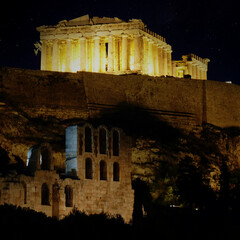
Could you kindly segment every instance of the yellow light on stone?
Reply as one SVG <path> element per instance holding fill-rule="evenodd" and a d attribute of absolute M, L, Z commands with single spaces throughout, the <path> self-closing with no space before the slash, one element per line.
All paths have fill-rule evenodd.
<path fill-rule="evenodd" d="M 152 64 L 148 64 L 148 73 L 151 75 L 153 75 L 154 70 L 153 69 L 153 65 Z"/>
<path fill-rule="evenodd" d="M 130 56 L 129 60 L 130 70 L 134 70 L 134 42 L 132 38 L 130 41 Z"/>
<path fill-rule="evenodd" d="M 66 66 L 65 63 L 62 63 L 61 70 L 63 72 L 67 71 L 66 70 Z"/>
<path fill-rule="evenodd" d="M 134 57 L 132 52 L 131 51 L 130 60 L 130 70 L 134 70 Z"/>
<path fill-rule="evenodd" d="M 71 72 L 75 72 L 80 71 L 80 49 L 79 42 L 78 40 L 74 40 L 72 41 L 71 56 L 71 62 L 70 67 Z"/>

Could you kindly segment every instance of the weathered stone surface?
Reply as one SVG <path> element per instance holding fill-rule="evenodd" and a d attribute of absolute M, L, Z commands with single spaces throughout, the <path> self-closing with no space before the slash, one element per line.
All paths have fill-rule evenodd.
<path fill-rule="evenodd" d="M 62 218 L 70 213 L 74 208 L 87 213 L 101 213 L 103 212 L 114 215 L 120 214 L 126 222 L 130 221 L 132 217 L 134 197 L 131 182 L 131 167 L 130 138 L 126 136 L 122 130 L 118 129 L 119 135 L 119 151 L 117 156 L 112 156 L 108 150 L 113 148 L 115 143 L 110 140 L 114 130 L 109 130 L 102 125 L 98 128 L 94 129 L 89 123 L 88 125 L 69 127 L 66 131 L 68 135 L 66 139 L 67 155 L 69 158 L 69 145 L 71 141 L 69 134 L 69 129 L 72 130 L 70 134 L 76 134 L 76 143 L 73 147 L 75 151 L 75 155 L 76 161 L 74 165 L 76 169 L 73 174 L 70 169 L 66 169 L 66 175 L 61 177 L 52 169 L 57 166 L 55 160 L 52 155 L 52 150 L 49 144 L 42 144 L 31 148 L 30 154 L 28 154 L 27 168 L 25 168 L 25 174 L 20 174 L 12 173 L 12 175 L 0 176 L 0 204 L 6 203 L 24 207 L 28 207 L 37 211 L 43 212 L 48 216 Z M 79 152 L 79 144 L 78 139 L 81 134 L 85 140 L 85 127 L 91 127 L 93 138 L 96 136 L 97 140 L 97 145 L 89 152 L 86 151 L 86 142 L 84 139 L 83 152 Z M 99 130 L 104 127 L 106 130 L 106 152 L 101 154 L 99 149 L 100 141 Z M 91 163 L 91 176 L 87 178 L 87 171 L 86 159 L 90 159 Z M 114 168 L 114 162 L 119 166 L 117 174 Z M 105 162 L 104 169 L 101 168 L 101 161 Z M 67 164 L 70 159 L 66 158 L 66 166 L 69 167 Z M 118 174 L 118 180 L 113 176 Z M 101 176 L 105 174 L 104 178 Z"/>
<path fill-rule="evenodd" d="M 44 143 L 51 144 L 54 168 L 57 172 L 64 173 L 65 169 L 65 147 L 64 140 L 66 127 L 91 121 L 97 125 L 106 122 L 110 127 L 114 122 L 117 127 L 121 127 L 131 135 L 137 134 L 137 141 L 132 156 L 133 162 L 132 169 L 133 179 L 139 177 L 153 184 L 153 194 L 156 199 L 175 181 L 162 177 L 155 182 L 156 171 L 161 169 L 163 163 L 169 164 L 174 167 L 187 156 L 192 158 L 197 167 L 201 166 L 203 157 L 208 159 L 211 163 L 204 171 L 204 176 L 209 182 L 214 191 L 219 191 L 219 181 L 223 156 L 228 159 L 227 166 L 231 171 L 239 168 L 239 135 L 236 129 L 231 131 L 226 127 L 240 127 L 240 107 L 238 101 L 240 90 L 239 86 L 211 81 L 204 81 L 135 75 L 124 75 L 120 76 L 105 74 L 80 72 L 76 73 L 63 73 L 3 68 L 0 71 L 0 99 L 2 103 L 0 110 L 0 126 L 1 148 L 5 149 L 11 160 L 11 164 L 15 164 L 19 158 L 26 164 L 28 151 L 32 146 Z M 69 180 L 71 184 L 78 184 L 79 198 L 85 209 L 91 209 L 94 204 L 99 206 L 93 211 L 103 211 L 117 208 L 119 204 L 126 208 L 128 199 L 133 199 L 129 189 L 130 181 L 128 177 L 128 186 L 110 182 L 101 184 L 96 181 L 92 186 L 88 179 L 83 184 L 80 180 Z M 18 175 L 11 178 L 17 185 L 3 180 L 4 186 L 1 191 L 3 202 L 10 198 L 10 202 L 24 201 Z M 126 196 L 109 207 L 109 203 L 99 201 L 95 194 L 106 200 L 106 189 L 116 196 L 122 195 L 117 189 L 123 189 L 122 196 Z M 45 175 L 35 175 L 35 177 L 26 176 L 26 182 L 39 182 L 43 177 L 50 180 L 50 192 L 55 181 L 53 174 Z M 79 135 L 78 150 L 82 157 L 78 159 L 79 163 L 90 155 L 84 153 L 84 136 L 83 132 Z M 104 157 L 100 159 L 98 155 L 99 150 L 95 132 L 93 156 L 99 161 L 109 159 Z M 39 206 L 34 209 L 50 214 L 53 209 L 49 206 Z M 64 190 L 60 188 L 60 205 L 64 207 Z M 108 145 L 108 150 L 110 162 L 114 160 L 112 147 Z M 16 199 L 10 196 L 8 190 L 17 188 Z M 36 193 L 39 204 L 40 192 L 34 190 L 34 186 L 29 183 L 31 191 Z M 59 217 L 61 210 L 65 214 L 72 209 L 63 207 L 59 209 Z M 145 128 L 155 136 L 159 136 L 161 141 L 144 132 Z M 84 166 L 79 167 L 79 176 L 84 176 Z M 174 135 L 174 130 L 181 129 L 183 135 Z M 81 190 L 84 186 L 87 195 L 81 195 Z M 212 124 L 219 127 L 212 128 L 202 123 Z M 130 152 L 126 152 L 125 159 L 130 159 Z M 160 127 L 162 122 L 169 123 Z M 201 153 L 201 149 L 205 149 L 206 153 Z M 132 167 L 124 164 L 128 170 Z M 216 149 L 210 151 L 213 145 Z M 39 191 L 41 185 L 36 185 Z M 128 213 L 121 212 L 124 216 Z M 111 135 L 108 141 L 112 141 Z M 95 166 L 99 168 L 99 163 Z"/>

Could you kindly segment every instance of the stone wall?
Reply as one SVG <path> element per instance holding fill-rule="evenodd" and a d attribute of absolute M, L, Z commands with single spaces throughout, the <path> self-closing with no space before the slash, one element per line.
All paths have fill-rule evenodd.
<path fill-rule="evenodd" d="M 79 117 L 83 118 L 87 118 L 87 103 L 84 88 L 84 84 L 81 77 L 79 75 L 67 73 L 62 75 L 55 72 L 36 71 L 19 69 L 8 69 L 4 68 L 0 70 L 0 90 L 1 96 L 5 96 L 0 100 L 12 105 L 18 111 L 22 111 L 32 117 L 45 117 L 50 116 L 62 119 Z"/>
<path fill-rule="evenodd" d="M 192 79 L 160 78 L 141 75 L 112 75 L 82 72 L 78 73 L 62 73 L 6 68 L 1 68 L 0 73 L 0 122 L 6 124 L 0 129 L 0 133 L 4 138 L 4 145 L 1 137 L 1 144 L 7 147 L 7 141 L 15 142 L 15 148 L 21 157 L 25 154 L 27 160 L 27 146 L 31 147 L 29 143 L 29 136 L 39 133 L 29 127 L 27 123 L 33 123 L 28 119 L 53 117 L 59 121 L 76 119 L 84 122 L 89 118 L 99 118 L 103 114 L 118 110 L 123 105 L 129 105 L 137 107 L 175 126 L 185 129 L 191 129 L 205 122 L 221 127 L 240 127 L 240 105 L 238 101 L 240 94 L 240 87 L 236 85 L 211 81 L 200 81 Z M 129 148 L 130 141 L 126 135 L 120 131 L 122 141 L 120 145 L 120 156 L 113 156 L 113 149 L 111 144 L 113 137 L 111 128 L 105 126 L 109 140 L 107 154 L 100 154 L 98 137 L 99 129 L 92 126 L 93 130 L 93 151 L 89 152 L 84 150 L 84 130 L 86 125 L 76 127 L 76 155 L 74 166 L 76 173 L 74 177 L 66 170 L 67 178 L 61 178 L 51 169 L 46 170 L 37 168 L 34 176 L 17 175 L 0 178 L 0 203 L 10 203 L 28 207 L 44 212 L 48 215 L 62 217 L 71 211 L 74 205 L 81 210 L 94 213 L 103 211 L 115 214 L 121 214 L 126 221 L 130 220 L 133 206 L 133 191 L 131 187 L 131 156 Z M 47 184 L 49 191 L 49 203 L 44 205 L 41 202 L 41 190 L 43 183 Z M 92 159 L 93 167 L 93 175 L 91 179 L 86 179 L 86 158 Z M 66 186 L 70 186 L 73 192 L 73 203 L 71 207 L 66 206 Z M 100 163 L 103 159 L 107 164 L 107 180 L 100 180 Z M 120 164 L 120 181 L 114 181 L 113 170 L 114 161 Z M 10 130 L 22 127 L 21 136 L 16 135 L 14 131 L 9 131 L 4 135 L 3 131 L 7 126 Z M 63 152 L 54 152 L 53 156 L 63 156 Z M 29 135 L 25 135 L 26 129 L 31 130 Z M 44 139 L 39 135 L 39 144 Z M 14 151 L 8 145 L 8 152 Z M 54 159 L 54 167 L 59 159 Z M 61 131 L 65 132 L 65 124 Z M 9 119 L 9 115 L 15 120 Z M 46 134 L 48 133 L 49 125 Z"/>
<path fill-rule="evenodd" d="M 36 211 L 45 213 L 48 216 L 54 216 L 60 219 L 67 215 L 75 208 L 81 211 L 83 211 L 89 214 L 94 213 L 100 213 L 104 212 L 112 215 L 119 214 L 123 217 L 126 222 L 130 221 L 132 217 L 133 205 L 133 190 L 120 181 L 120 182 L 108 182 L 85 180 L 76 180 L 68 178 L 64 179 L 60 179 L 58 174 L 53 171 L 46 171 L 40 170 L 36 172 L 35 176 L 29 176 L 21 175 L 9 177 L 0 177 L 0 205 L 6 203 L 28 208 L 32 209 Z M 47 184 L 49 191 L 49 203 L 45 204 L 42 203 L 42 192 L 41 190 L 44 183 Z M 66 206 L 66 186 L 72 187 L 72 206 Z M 56 188 L 57 192 L 53 189 Z"/>
<path fill-rule="evenodd" d="M 140 75 L 127 75 L 121 76 L 87 73 L 83 75 L 88 102 L 89 112 L 92 118 L 102 111 L 109 111 L 115 107 L 119 107 L 123 104 L 127 104 L 141 108 L 163 120 L 171 123 L 176 126 L 184 128 L 190 126 L 188 125 L 194 126 L 202 123 L 202 97 L 203 81 L 180 79 L 178 79 L 167 77 L 160 78 Z"/>
<path fill-rule="evenodd" d="M 240 104 L 239 100 L 240 94 L 240 86 L 238 85 L 225 83 L 221 82 L 211 81 L 205 81 L 206 87 L 206 121 L 214 125 L 222 127 L 240 127 Z"/>
<path fill-rule="evenodd" d="M 64 73 L 41 71 L 6 68 L 0 69 L 0 84 L 1 102 L 13 105 L 16 111 L 23 111 L 32 117 L 44 117 L 51 116 L 62 120 L 76 118 L 86 119 L 89 117 L 95 117 L 104 112 L 115 109 L 124 103 L 139 107 L 146 110 L 154 115 L 179 127 L 185 128 L 191 126 L 201 125 L 203 121 L 222 127 L 236 126 L 240 126 L 240 114 L 238 100 L 240 91 L 240 87 L 236 85 L 212 81 L 202 81 L 191 79 L 179 79 L 167 77 L 152 77 L 144 75 L 115 75 L 96 73 L 81 72 L 77 73 Z"/>
<path fill-rule="evenodd" d="M 66 129 L 66 175 L 60 177 L 53 169 L 53 165 L 50 146 L 47 143 L 32 147 L 28 157 L 28 164 L 26 170 L 26 175 L 12 175 L 0 177 L 0 204 L 7 203 L 30 208 L 40 212 L 44 212 L 48 216 L 62 218 L 70 213 L 74 207 L 81 211 L 88 213 L 100 213 L 104 212 L 113 215 L 120 214 L 126 222 L 130 221 L 132 217 L 134 197 L 131 181 L 131 162 L 130 139 L 121 129 L 110 128 L 102 125 L 95 129 L 91 124 L 87 124 L 80 126 L 71 126 Z M 85 132 L 86 127 L 92 130 L 91 135 L 91 150 L 86 150 L 87 138 Z M 71 136 L 76 135 L 76 140 L 74 145 L 74 159 L 69 153 L 72 141 Z M 114 148 L 114 131 L 118 131 L 117 152 Z M 104 129 L 105 142 L 100 136 L 100 129 Z M 76 160 L 74 164 L 68 165 L 69 160 L 72 161 L 72 159 Z M 91 163 L 90 170 L 86 159 L 90 159 Z M 100 142 L 104 142 L 105 149 L 100 147 Z M 114 168 L 117 163 L 118 169 Z M 105 151 L 100 152 L 100 148 Z M 91 171 L 89 177 L 89 170 Z M 44 160 L 44 154 L 46 155 Z"/>

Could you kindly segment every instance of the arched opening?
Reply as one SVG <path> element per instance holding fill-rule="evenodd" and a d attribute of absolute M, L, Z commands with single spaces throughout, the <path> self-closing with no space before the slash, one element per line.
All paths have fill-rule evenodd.
<path fill-rule="evenodd" d="M 104 128 L 100 128 L 99 133 L 99 142 L 100 148 L 99 146 L 100 150 L 100 154 L 106 154 L 107 150 L 107 134 L 105 129 Z"/>
<path fill-rule="evenodd" d="M 85 178 L 88 179 L 92 179 L 93 177 L 93 171 L 92 160 L 89 158 L 87 158 L 85 162 Z"/>
<path fill-rule="evenodd" d="M 100 163 L 100 180 L 107 180 L 107 165 L 105 161 L 103 160 L 101 160 Z"/>
<path fill-rule="evenodd" d="M 51 162 L 51 156 L 49 148 L 45 146 L 43 146 L 41 147 L 40 160 L 41 170 L 50 170 Z"/>
<path fill-rule="evenodd" d="M 32 147 L 28 150 L 27 157 L 26 166 L 28 167 L 29 166 L 30 160 L 32 156 L 33 147 Z"/>
<path fill-rule="evenodd" d="M 23 204 L 27 204 L 27 186 L 25 182 L 22 182 L 23 190 Z"/>
<path fill-rule="evenodd" d="M 120 140 L 119 133 L 117 130 L 114 130 L 113 133 L 113 156 L 119 156 L 119 144 Z"/>
<path fill-rule="evenodd" d="M 38 156 L 39 156 L 39 146 L 37 145 L 38 146 L 33 146 L 28 150 L 27 157 L 26 165 L 29 171 L 31 172 L 35 172 L 39 167 Z"/>
<path fill-rule="evenodd" d="M 119 163 L 115 162 L 114 161 L 113 168 L 113 181 L 119 181 L 119 174 L 120 170 L 119 167 Z"/>
<path fill-rule="evenodd" d="M 53 164 L 51 150 L 50 146 L 47 144 L 44 144 L 40 145 L 32 146 L 29 150 L 27 156 L 27 160 L 26 164 L 31 173 L 33 173 L 37 170 L 52 170 L 53 168 Z"/>
<path fill-rule="evenodd" d="M 41 204 L 44 205 L 50 205 L 49 196 L 49 189 L 47 184 L 45 183 L 43 183 L 41 189 Z"/>
<path fill-rule="evenodd" d="M 72 207 L 73 205 L 73 191 L 72 186 L 71 188 L 68 184 L 66 187 L 65 185 L 65 206 L 68 207 Z"/>
<path fill-rule="evenodd" d="M 86 128 L 85 126 L 85 152 L 92 152 L 92 130 L 91 128 L 87 126 Z"/>

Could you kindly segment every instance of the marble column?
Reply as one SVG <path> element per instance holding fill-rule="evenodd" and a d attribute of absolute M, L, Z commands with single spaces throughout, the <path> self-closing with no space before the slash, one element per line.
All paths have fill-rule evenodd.
<path fill-rule="evenodd" d="M 120 49 L 121 39 L 116 37 L 115 39 L 114 37 L 114 71 L 119 71 L 121 69 L 120 62 Z"/>
<path fill-rule="evenodd" d="M 128 47 L 128 40 L 127 35 L 122 35 L 122 66 L 121 70 L 124 71 L 128 70 L 127 69 L 127 65 L 128 53 L 127 49 L 128 51 L 127 45 Z"/>
<path fill-rule="evenodd" d="M 71 71 L 74 72 L 80 71 L 80 40 L 78 39 L 72 39 L 71 44 Z"/>
<path fill-rule="evenodd" d="M 141 61 L 140 46 L 140 41 L 141 39 L 139 35 L 134 35 L 134 71 L 140 71 L 141 69 Z"/>
<path fill-rule="evenodd" d="M 172 51 L 170 50 L 168 50 L 167 53 L 167 75 L 172 76 L 172 60 L 171 55 Z"/>
<path fill-rule="evenodd" d="M 154 74 L 155 76 L 159 76 L 159 64 L 158 60 L 159 62 L 158 53 L 158 48 L 157 44 L 154 43 L 153 46 L 153 53 L 154 61 L 153 59 L 154 63 L 153 61 L 154 65 Z"/>
<path fill-rule="evenodd" d="M 196 76 L 197 69 L 195 68 L 197 68 L 196 64 L 193 63 L 192 70 L 192 77 L 193 79 L 197 79 L 197 74 Z"/>
<path fill-rule="evenodd" d="M 163 75 L 167 76 L 168 74 L 168 63 L 167 50 L 163 48 Z"/>
<path fill-rule="evenodd" d="M 86 71 L 86 39 L 87 38 L 84 37 L 80 38 L 80 71 Z"/>
<path fill-rule="evenodd" d="M 52 71 L 56 71 L 60 70 L 58 68 L 58 40 L 54 40 L 53 43 L 52 58 Z"/>
<path fill-rule="evenodd" d="M 100 72 L 100 38 L 97 36 L 95 36 L 94 39 L 94 55 L 93 70 L 95 72 Z"/>
<path fill-rule="evenodd" d="M 72 70 L 71 66 L 72 68 L 72 44 L 71 39 L 67 39 L 66 44 L 66 70 L 67 72 L 71 72 Z"/>
<path fill-rule="evenodd" d="M 151 41 L 148 41 L 148 73 L 149 75 L 153 75 L 154 74 L 154 70 L 153 57 L 153 41 L 149 40 Z"/>
<path fill-rule="evenodd" d="M 202 80 L 206 80 L 205 76 L 206 78 L 205 73 L 205 69 L 203 67 L 201 70 L 202 74 L 201 77 L 202 75 Z"/>
<path fill-rule="evenodd" d="M 106 70 L 106 51 L 105 38 L 101 38 L 100 43 L 100 72 L 105 72 Z"/>
<path fill-rule="evenodd" d="M 203 68 L 201 68 L 200 71 L 200 79 L 203 80 L 204 80 L 204 75 Z"/>
<path fill-rule="evenodd" d="M 203 70 L 203 79 L 206 80 L 207 80 L 207 70 Z"/>
<path fill-rule="evenodd" d="M 164 69 L 163 62 L 163 51 L 162 46 L 159 45 L 158 48 L 158 56 L 159 70 L 159 76 L 164 75 L 163 70 Z"/>
<path fill-rule="evenodd" d="M 191 77 L 192 79 L 193 72 L 192 67 L 193 69 L 192 62 L 187 62 L 187 64 L 188 74 L 192 76 Z"/>
<path fill-rule="evenodd" d="M 45 40 L 42 41 L 41 52 L 41 70 L 47 70 L 46 61 L 46 57 L 47 53 L 46 55 L 47 49 L 47 45 Z"/>
<path fill-rule="evenodd" d="M 199 73 L 200 74 L 199 70 L 199 66 L 197 64 L 196 69 L 196 79 L 200 79 Z"/>
<path fill-rule="evenodd" d="M 53 42 L 51 41 L 46 41 L 46 70 L 52 71 L 52 58 L 53 46 Z"/>
<path fill-rule="evenodd" d="M 112 72 L 114 69 L 114 48 L 113 46 L 114 40 L 112 35 L 111 34 L 108 38 L 108 72 Z"/>
<path fill-rule="evenodd" d="M 143 37 L 143 46 L 144 44 L 143 49 L 144 47 L 143 52 L 144 50 L 143 57 L 144 57 L 143 64 L 143 72 L 144 74 L 148 74 L 148 39 L 147 37 Z"/>

